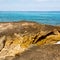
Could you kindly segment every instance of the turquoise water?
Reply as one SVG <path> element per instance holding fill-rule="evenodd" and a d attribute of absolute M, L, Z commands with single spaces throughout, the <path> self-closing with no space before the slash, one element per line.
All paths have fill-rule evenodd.
<path fill-rule="evenodd" d="M 19 21 L 23 20 L 28 21 L 32 21 L 46 24 L 53 25 L 60 25 L 60 11 L 0 11 L 0 22 L 6 22 Z"/>

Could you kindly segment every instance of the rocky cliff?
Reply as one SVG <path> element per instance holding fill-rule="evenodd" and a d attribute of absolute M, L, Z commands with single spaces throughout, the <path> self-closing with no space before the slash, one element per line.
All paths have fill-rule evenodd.
<path fill-rule="evenodd" d="M 12 22 L 4 23 L 0 23 L 0 60 L 10 60 L 8 59 L 12 60 L 14 58 L 15 60 L 16 55 L 18 55 L 22 54 L 23 53 L 29 49 L 34 46 L 38 46 L 52 45 L 52 46 L 58 42 L 59 40 L 60 42 L 60 26 L 54 26 L 41 24 L 33 22 L 22 21 L 20 22 Z M 39 47 L 37 48 L 41 49 Z M 59 46 L 58 50 L 60 48 Z M 28 58 L 30 55 L 28 56 L 27 54 Z M 20 57 L 20 55 L 19 58 L 21 60 Z M 57 44 L 56 46 L 58 47 Z M 54 47 L 53 50 L 55 49 Z M 49 59 L 51 60 L 50 57 Z M 35 47 L 34 49 L 36 49 Z M 33 55 L 33 52 L 32 53 Z"/>

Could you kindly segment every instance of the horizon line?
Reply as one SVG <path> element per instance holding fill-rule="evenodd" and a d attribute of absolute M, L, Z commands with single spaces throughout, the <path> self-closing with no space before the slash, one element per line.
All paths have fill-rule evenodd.
<path fill-rule="evenodd" d="M 56 11 L 60 11 L 60 10 L 23 10 L 25 11 L 21 10 L 0 10 L 1 11 L 22 11 L 22 12 L 26 11 L 30 12 L 28 11 L 39 11 L 43 12 L 44 11 L 49 11 L 47 12 L 52 11 L 50 12 Z"/>

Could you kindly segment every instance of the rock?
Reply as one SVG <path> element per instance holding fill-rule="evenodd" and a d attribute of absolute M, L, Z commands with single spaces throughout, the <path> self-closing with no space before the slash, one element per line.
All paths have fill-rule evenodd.
<path fill-rule="evenodd" d="M 2 50 L 2 47 L 3 49 L 5 42 L 4 44 L 5 40 L 5 36 L 1 37 L 0 38 L 0 50 Z"/>
<path fill-rule="evenodd" d="M 45 46 L 40 46 L 36 47 L 38 46 L 34 47 L 33 47 L 23 53 L 19 55 L 14 56 L 16 57 L 6 57 L 6 59 L 4 60 L 9 60 L 11 58 L 11 60 L 60 60 L 60 45 L 43 45 Z"/>
<path fill-rule="evenodd" d="M 22 53 L 31 47 L 34 46 L 49 45 L 54 44 L 59 41 L 60 41 L 60 26 L 54 26 L 41 24 L 33 22 L 21 21 L 23 22 L 12 22 L 4 23 L 0 23 L 0 38 L 1 36 L 0 42 L 1 46 L 0 44 L 0 51 L 1 49 L 0 54 L 0 60 L 3 59 L 4 59 L 8 56 L 10 58 L 14 57 L 14 56 Z"/>

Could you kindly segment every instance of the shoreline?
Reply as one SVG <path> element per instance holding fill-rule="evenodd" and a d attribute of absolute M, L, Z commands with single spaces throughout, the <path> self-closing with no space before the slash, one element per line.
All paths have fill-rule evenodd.
<path fill-rule="evenodd" d="M 56 24 L 58 25 L 51 24 L 43 23 L 34 21 L 30 21 L 23 20 L 19 21 L 13 21 L 7 22 L 3 21 L 5 22 L 0 22 L 1 23 L 24 23 L 22 22 L 34 23 L 46 25 L 55 26 L 60 26 L 60 25 Z"/>

